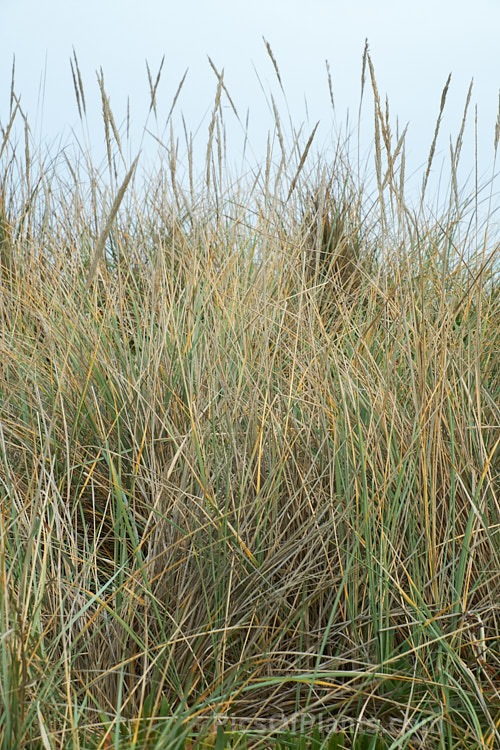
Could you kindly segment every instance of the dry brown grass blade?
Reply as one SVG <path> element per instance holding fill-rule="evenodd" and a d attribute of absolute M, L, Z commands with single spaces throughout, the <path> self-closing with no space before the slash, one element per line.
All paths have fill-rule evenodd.
<path fill-rule="evenodd" d="M 364 91 L 366 76 L 366 67 L 369 55 L 369 50 L 368 39 L 365 39 L 365 43 L 364 48 L 362 62 L 361 84 L 360 103 L 360 110 L 361 112 L 361 107 Z"/>
<path fill-rule="evenodd" d="M 139 154 L 134 161 L 121 186 L 117 194 L 113 203 L 104 228 L 100 234 L 95 247 L 94 254 L 85 285 L 85 291 L 89 290 L 97 270 L 99 262 L 104 252 L 105 244 L 108 236 L 110 232 L 117 213 L 126 191 L 129 183 L 135 171 L 140 154 Z"/>
<path fill-rule="evenodd" d="M 473 80 L 471 80 L 468 91 L 464 108 L 464 111 L 460 128 L 455 145 L 454 152 L 454 157 L 455 163 L 457 166 L 460 157 L 462 146 L 463 140 L 463 136 L 467 119 L 468 110 L 470 103 L 472 92 L 473 84 Z"/>
<path fill-rule="evenodd" d="M 210 180 L 213 151 L 213 142 L 214 132 L 220 107 L 221 95 L 223 88 L 223 77 L 224 71 L 222 71 L 218 83 L 216 93 L 214 106 L 208 132 L 208 138 L 206 154 L 206 182 L 207 190 L 210 186 Z"/>
<path fill-rule="evenodd" d="M 30 130 L 27 117 L 23 113 L 24 125 L 25 156 L 25 176 L 27 189 L 28 193 L 32 193 L 31 176 L 31 169 L 32 163 L 30 151 Z"/>
<path fill-rule="evenodd" d="M 500 138 L 500 91 L 499 93 L 499 100 L 497 117 L 495 125 L 494 138 L 494 151 L 496 156 L 498 145 Z"/>
<path fill-rule="evenodd" d="M 374 99 L 374 114 L 375 136 L 375 159 L 377 183 L 379 194 L 379 200 L 381 207 L 381 218 L 384 228 L 386 223 L 386 217 L 384 195 L 384 185 L 382 175 L 382 161 L 381 132 L 385 142 L 384 126 L 384 122 L 379 94 L 373 64 L 366 44 L 365 46 L 365 54 L 363 60 L 363 73 L 362 78 L 364 77 L 365 65 L 365 55 L 369 68 Z"/>
<path fill-rule="evenodd" d="M 399 182 L 398 199 L 400 207 L 405 205 L 404 197 L 405 191 L 405 166 L 406 162 L 405 145 L 405 141 L 403 137 L 406 133 L 406 127 L 401 140 L 401 158 L 400 167 Z"/>
<path fill-rule="evenodd" d="M 441 96 L 440 107 L 438 118 L 436 124 L 434 135 L 429 154 L 428 161 L 423 183 L 421 195 L 421 202 L 423 202 L 434 156 L 436 144 L 441 122 L 447 94 L 451 78 L 451 72 L 449 75 Z"/>
<path fill-rule="evenodd" d="M 298 178 L 301 172 L 307 158 L 308 153 L 312 144 L 315 134 L 319 125 L 319 120 L 315 126 L 310 136 L 302 154 L 297 170 L 293 178 L 287 197 L 286 202 L 289 200 L 296 186 Z"/>
<path fill-rule="evenodd" d="M 10 286 L 15 280 L 16 274 L 16 270 L 12 260 L 12 228 L 7 211 L 5 199 L 5 193 L 0 188 L 0 279 L 3 285 Z M 3 323 L 10 317 L 3 312 L 3 306 L 0 302 L 0 319 Z"/>
<path fill-rule="evenodd" d="M 70 58 L 70 63 L 78 109 L 79 113 L 80 119 L 86 114 L 86 104 L 82 79 L 76 54 L 76 53 L 73 47 L 73 59 Z"/>
<path fill-rule="evenodd" d="M 148 62 L 146 59 L 146 64 L 148 79 L 150 90 L 150 95 L 151 99 L 149 111 L 153 110 L 156 118 L 157 115 L 156 102 L 156 95 L 161 76 L 165 58 L 165 54 L 161 61 L 157 75 L 154 84 L 153 82 Z"/>
<path fill-rule="evenodd" d="M 15 92 L 15 55 L 13 55 L 13 60 L 11 76 L 10 97 L 10 106 L 9 110 L 12 114 L 14 103 L 16 101 Z"/>
<path fill-rule="evenodd" d="M 282 162 L 284 163 L 286 159 L 286 151 L 284 139 L 278 109 L 274 98 L 271 94 L 271 100 L 278 138 L 282 155 Z"/>
<path fill-rule="evenodd" d="M 209 55 L 208 57 L 209 63 L 216 76 L 218 80 L 221 80 L 223 89 L 225 93 L 233 111 L 236 117 L 239 119 L 239 116 L 236 107 L 223 80 L 223 72 L 220 74 Z"/>
<path fill-rule="evenodd" d="M 70 64 L 73 81 L 75 94 L 76 95 L 77 105 L 78 110 L 80 119 L 82 119 L 83 115 L 82 108 L 80 100 L 80 95 L 75 72 L 73 65 L 73 62 L 70 57 Z"/>
<path fill-rule="evenodd" d="M 105 131 L 106 152 L 107 152 L 108 167 L 111 177 L 112 173 L 112 155 L 111 148 L 110 125 L 110 118 L 109 114 L 110 110 L 108 98 L 104 86 L 104 78 L 102 68 L 97 74 L 98 83 L 101 94 L 102 106 L 102 112 Z"/>
<path fill-rule="evenodd" d="M 4 150 L 9 142 L 9 138 L 12 127 L 15 120 L 16 115 L 20 108 L 19 102 L 16 100 L 16 105 L 10 116 L 9 122 L 5 130 L 2 127 L 2 144 L 0 148 L 0 160 L 2 156 L 4 151 Z"/>
<path fill-rule="evenodd" d="M 335 112 L 335 108 L 333 92 L 333 87 L 331 74 L 330 67 L 328 60 L 325 61 L 326 65 L 327 73 L 328 85 L 330 100 L 333 112 L 334 110 Z"/>
<path fill-rule="evenodd" d="M 264 37 L 263 38 L 264 43 L 269 56 L 272 62 L 279 84 L 282 91 L 284 93 L 281 77 L 276 59 L 275 58 L 270 45 Z"/>
<path fill-rule="evenodd" d="M 166 121 L 168 123 L 170 119 L 176 104 L 182 88 L 184 84 L 186 77 L 187 77 L 188 69 L 186 69 L 177 89 L 168 115 Z"/>
<path fill-rule="evenodd" d="M 125 159 L 122 150 L 121 141 L 118 129 L 115 122 L 108 95 L 105 90 L 104 81 L 104 73 L 103 75 L 102 67 L 97 75 L 99 87 L 101 95 L 102 105 L 102 111 L 105 130 L 105 136 L 109 171 L 111 179 L 113 176 L 113 172 L 116 179 L 116 169 L 113 170 L 113 162 L 111 146 L 110 128 L 115 139 L 121 158 L 125 165 Z"/>

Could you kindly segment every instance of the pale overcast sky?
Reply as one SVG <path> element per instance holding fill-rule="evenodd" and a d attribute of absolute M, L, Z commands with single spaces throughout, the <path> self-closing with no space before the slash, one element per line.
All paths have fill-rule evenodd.
<path fill-rule="evenodd" d="M 424 165 L 433 135 L 442 90 L 449 73 L 453 73 L 438 148 L 439 159 L 448 158 L 450 136 L 457 137 L 470 80 L 474 78 L 471 115 L 465 137 L 463 164 L 467 172 L 472 168 L 474 152 L 474 105 L 478 111 L 480 171 L 489 175 L 493 159 L 493 140 L 499 100 L 500 62 L 498 42 L 500 10 L 499 0 L 343 0 L 256 0 L 244 3 L 237 0 L 185 1 L 138 0 L 0 0 L 0 123 L 4 128 L 8 122 L 10 82 L 13 54 L 16 60 L 16 89 L 36 137 L 55 145 L 81 135 L 69 61 L 74 47 L 80 64 L 87 101 L 91 139 L 97 149 L 103 138 L 96 71 L 102 66 L 106 88 L 117 123 L 124 122 L 128 96 L 135 132 L 131 150 L 139 148 L 149 106 L 146 58 L 154 77 L 163 56 L 166 60 L 158 92 L 159 125 L 150 117 L 147 127 L 159 137 L 184 70 L 189 72 L 177 104 L 176 135 L 183 141 L 180 113 L 200 143 L 205 145 L 217 82 L 207 59 L 208 54 L 220 70 L 243 123 L 249 110 L 254 161 L 265 159 L 265 134 L 274 127 L 268 99 L 272 91 L 282 115 L 286 118 L 288 105 L 296 129 L 304 122 L 304 143 L 316 122 L 321 121 L 316 147 L 323 150 L 336 141 L 335 132 L 344 125 L 348 108 L 352 127 L 357 123 L 363 46 L 367 37 L 381 96 L 388 95 L 394 127 L 398 116 L 400 130 L 409 122 L 407 146 L 411 166 Z M 372 141 L 372 96 L 367 87 L 364 100 L 362 149 L 368 149 Z M 280 69 L 287 102 L 280 91 L 263 39 L 269 41 Z M 335 120 L 330 103 L 325 60 L 329 61 L 335 101 Z M 146 153 L 153 152 L 154 139 L 146 134 L 141 144 Z M 226 108 L 228 128 L 239 128 L 229 106 Z M 234 146 L 233 162 L 241 165 L 241 155 Z"/>

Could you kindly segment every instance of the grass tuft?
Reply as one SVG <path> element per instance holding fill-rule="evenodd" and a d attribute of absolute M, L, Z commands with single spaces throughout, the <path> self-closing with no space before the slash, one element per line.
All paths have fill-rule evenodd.
<path fill-rule="evenodd" d="M 449 80 L 445 86 L 417 215 L 405 197 L 405 132 L 393 138 L 388 105 L 383 111 L 367 46 L 361 83 L 369 69 L 375 108 L 375 194 L 359 181 L 341 142 L 332 165 L 311 164 L 314 130 L 304 144 L 297 134 L 289 151 L 273 98 L 280 157 L 275 164 L 270 141 L 268 158 L 251 183 L 228 181 L 221 101 L 230 95 L 218 71 L 201 191 L 195 191 L 191 150 L 188 189 L 180 178 L 175 147 L 144 189 L 138 184 L 137 159 L 129 166 L 100 72 L 98 77 L 107 145 L 103 173 L 86 159 L 47 158 L 30 142 L 30 130 L 13 85 L 9 121 L 1 132 L 0 161 L 0 742 L 1 748 L 354 748 L 495 748 L 500 742 L 499 568 L 500 492 L 499 244 L 491 221 L 473 238 L 467 212 L 478 200 L 460 201 L 456 173 L 468 103 L 452 159 L 448 209 L 438 216 L 424 205 Z M 79 115 L 85 121 L 87 108 L 76 54 L 71 64 Z M 148 67 L 151 107 L 156 118 L 162 64 L 155 79 Z M 19 119 L 25 136 L 21 149 L 12 134 Z M 270 45 L 265 44 L 281 88 L 283 83 Z"/>

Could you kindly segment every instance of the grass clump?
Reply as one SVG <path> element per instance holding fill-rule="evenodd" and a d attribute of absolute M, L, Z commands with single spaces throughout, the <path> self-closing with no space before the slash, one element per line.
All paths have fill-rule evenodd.
<path fill-rule="evenodd" d="M 184 188 L 174 156 L 152 176 L 145 192 L 137 185 L 137 162 L 119 169 L 123 149 L 101 78 L 109 178 L 87 163 L 48 162 L 19 147 L 11 135 L 14 119 L 24 116 L 15 96 L 0 150 L 1 365 L 0 370 L 0 746 L 7 748 L 319 747 L 330 748 L 491 748 L 498 745 L 500 712 L 498 615 L 499 587 L 499 347 L 498 244 L 489 223 L 472 237 L 456 187 L 457 162 L 452 158 L 449 205 L 438 218 L 426 211 L 424 201 L 435 141 L 424 179 L 421 206 L 411 209 L 404 193 L 404 133 L 393 147 L 388 113 L 382 113 L 370 58 L 365 54 L 375 100 L 375 194 L 368 196 L 340 145 L 333 166 L 310 165 L 311 137 L 302 151 L 297 137 L 287 156 L 276 111 L 281 157 L 277 166 L 271 156 L 250 185 L 225 186 L 221 97 L 226 91 L 220 74 L 203 185 Z M 85 101 L 75 57 L 74 70 L 80 113 Z"/>

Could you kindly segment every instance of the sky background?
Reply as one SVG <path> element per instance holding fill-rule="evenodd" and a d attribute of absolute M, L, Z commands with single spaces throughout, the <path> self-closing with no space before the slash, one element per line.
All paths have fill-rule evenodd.
<path fill-rule="evenodd" d="M 497 0 L 421 0 L 417 3 L 403 0 L 286 0 L 255 0 L 243 3 L 238 0 L 186 0 L 174 3 L 160 0 L 88 0 L 84 3 L 69 0 L 0 0 L 1 45 L 0 50 L 0 123 L 5 129 L 9 116 L 9 97 L 13 55 L 16 62 L 16 88 L 36 142 L 47 144 L 54 150 L 73 142 L 102 154 L 104 137 L 96 72 L 101 68 L 117 126 L 124 127 L 128 99 L 133 126 L 129 154 L 131 160 L 142 147 L 144 165 L 159 149 L 154 136 L 168 143 L 171 129 L 164 124 L 185 69 L 189 70 L 173 116 L 174 136 L 184 143 L 182 117 L 193 134 L 201 166 L 217 84 L 207 56 L 221 71 L 242 123 L 236 119 L 226 98 L 222 103 L 229 135 L 230 161 L 240 175 L 265 158 L 267 132 L 274 130 L 270 94 L 274 96 L 284 124 L 289 113 L 296 129 L 304 125 L 304 145 L 317 121 L 321 122 L 314 145 L 327 159 L 340 134 L 357 128 L 363 48 L 367 37 L 381 97 L 389 96 L 392 128 L 408 126 L 407 146 L 408 174 L 416 170 L 420 181 L 433 136 L 442 91 L 449 73 L 452 77 L 438 143 L 433 179 L 436 187 L 441 164 L 448 160 L 450 137 L 457 139 L 469 84 L 474 79 L 470 116 L 465 133 L 460 175 L 464 182 L 474 165 L 474 109 L 477 105 L 479 171 L 485 181 L 492 174 L 494 133 L 499 104 L 500 70 L 498 39 L 500 4 Z M 87 102 L 88 123 L 84 129 L 79 121 L 70 65 L 73 48 L 78 58 Z M 366 157 L 373 142 L 373 96 L 367 87 L 361 117 L 361 156 Z M 154 78 L 164 55 L 165 61 L 158 93 L 158 120 L 149 114 L 149 90 L 145 59 Z M 278 64 L 286 97 L 282 94 L 262 37 L 268 40 Z M 250 150 L 242 163 L 243 124 L 249 111 Z M 325 61 L 329 60 L 335 108 L 332 112 Z"/>

